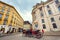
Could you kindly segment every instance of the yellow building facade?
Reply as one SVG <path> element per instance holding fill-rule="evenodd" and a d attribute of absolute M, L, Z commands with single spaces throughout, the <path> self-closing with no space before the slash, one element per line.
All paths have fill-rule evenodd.
<path fill-rule="evenodd" d="M 48 0 L 45 2 L 37 3 L 33 8 L 32 13 L 32 17 L 33 21 L 32 25 L 34 30 L 39 30 L 37 29 L 42 30 L 43 28 L 45 32 L 54 31 L 60 31 L 60 0 Z"/>
<path fill-rule="evenodd" d="M 7 27 L 15 28 L 18 29 L 18 28 L 22 28 L 23 26 L 24 19 L 23 21 L 23 19 L 13 6 L 10 5 L 0 1 L 0 28 L 4 27 L 5 28 L 8 30 L 9 30 Z M 8 26 L 6 27 L 4 26 Z"/>

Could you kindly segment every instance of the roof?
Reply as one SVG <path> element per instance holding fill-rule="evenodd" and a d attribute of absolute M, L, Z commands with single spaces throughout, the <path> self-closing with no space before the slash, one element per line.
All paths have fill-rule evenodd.
<path fill-rule="evenodd" d="M 42 5 L 44 5 L 54 0 L 47 0 L 46 2 L 42 2 L 41 0 L 41 3 L 37 3 L 37 4 L 33 6 L 33 10 L 39 6 Z"/>
<path fill-rule="evenodd" d="M 28 21 L 24 21 L 24 24 L 30 24 L 30 22 Z"/>

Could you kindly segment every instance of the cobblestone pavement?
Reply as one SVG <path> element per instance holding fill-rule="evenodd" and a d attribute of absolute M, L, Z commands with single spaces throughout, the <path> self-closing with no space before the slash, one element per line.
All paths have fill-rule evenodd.
<path fill-rule="evenodd" d="M 22 34 L 15 34 L 17 35 L 12 35 L 4 37 L 1 37 L 0 40 L 60 40 L 60 36 L 43 36 L 43 37 L 39 39 L 26 37 L 22 37 Z"/>

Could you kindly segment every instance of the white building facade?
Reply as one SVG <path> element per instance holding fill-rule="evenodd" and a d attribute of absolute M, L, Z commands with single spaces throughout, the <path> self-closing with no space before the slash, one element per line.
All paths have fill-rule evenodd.
<path fill-rule="evenodd" d="M 35 30 L 39 29 L 40 30 L 44 29 L 45 32 L 52 31 L 60 31 L 60 0 L 47 0 L 49 1 L 39 3 L 33 7 L 32 14 L 33 23 L 32 24 L 33 29 Z"/>

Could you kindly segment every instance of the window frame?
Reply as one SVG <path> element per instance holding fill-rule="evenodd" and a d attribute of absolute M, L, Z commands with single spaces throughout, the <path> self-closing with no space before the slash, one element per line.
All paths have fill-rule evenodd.
<path fill-rule="evenodd" d="M 48 6 L 47 4 L 47 8 L 50 8 L 49 4 Z"/>
<path fill-rule="evenodd" d="M 7 20 L 4 20 L 3 25 L 6 25 L 7 24 Z"/>
<path fill-rule="evenodd" d="M 58 4 L 59 2 L 59 0 L 55 0 L 55 3 Z"/>
<path fill-rule="evenodd" d="M 45 28 L 46 30 L 46 25 L 45 24 L 42 25 L 44 30 Z"/>
<path fill-rule="evenodd" d="M 38 26 L 38 24 L 35 24 L 36 29 Z"/>
<path fill-rule="evenodd" d="M 58 6 L 58 10 L 60 11 L 60 6 Z"/>
<path fill-rule="evenodd" d="M 45 23 L 44 19 L 42 19 L 42 23 Z"/>
<path fill-rule="evenodd" d="M 10 12 L 10 8 L 7 9 L 7 14 L 11 13 Z"/>
<path fill-rule="evenodd" d="M 0 18 L 2 18 L 2 14 L 0 14 Z"/>
<path fill-rule="evenodd" d="M 57 27 L 56 23 L 54 23 L 52 24 L 53 28 L 57 28 Z"/>
<path fill-rule="evenodd" d="M 40 15 L 42 17 L 45 15 L 41 12 Z"/>
<path fill-rule="evenodd" d="M 39 10 L 42 11 L 42 7 L 40 7 Z"/>
<path fill-rule="evenodd" d="M 4 12 L 6 6 L 5 4 L 2 8 L 1 12 Z"/>
<path fill-rule="evenodd" d="M 52 11 L 50 10 L 48 10 L 49 15 L 53 14 L 52 13 Z"/>
<path fill-rule="evenodd" d="M 59 19 L 60 21 L 60 16 Z"/>
<path fill-rule="evenodd" d="M 55 22 L 55 20 L 52 16 L 51 21 L 51 22 Z"/>

